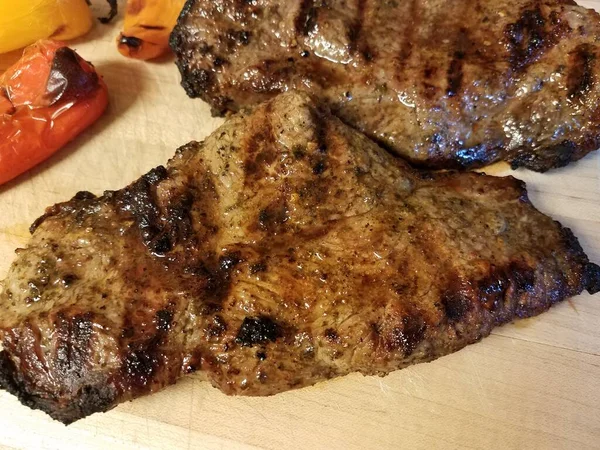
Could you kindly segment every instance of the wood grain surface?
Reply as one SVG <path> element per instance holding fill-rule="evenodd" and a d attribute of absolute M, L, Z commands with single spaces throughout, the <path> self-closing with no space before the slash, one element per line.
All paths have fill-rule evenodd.
<path fill-rule="evenodd" d="M 600 297 L 585 294 L 562 304 L 538 317 L 496 329 L 492 336 L 457 353 L 428 364 L 414 366 L 382 378 L 354 375 L 268 398 L 229 398 L 192 375 L 163 392 L 120 406 L 106 414 L 97 414 L 67 427 L 23 406 L 12 396 L 0 390 L 0 448 L 104 449 L 135 448 L 178 448 L 225 449 L 233 448 L 414 449 L 555 449 L 600 448 Z M 0 280 L 14 258 L 14 249 L 27 243 L 29 225 L 48 205 L 68 199 L 78 190 L 101 191 L 121 188 L 154 166 L 165 163 L 177 147 L 191 140 L 201 140 L 221 123 L 201 100 L 189 100 L 179 85 L 179 75 L 170 57 L 153 64 L 127 60 L 117 53 L 114 42 L 120 23 L 107 26 L 97 25 L 91 34 L 71 44 L 83 57 L 93 62 L 109 86 L 111 103 L 107 114 L 74 142 L 46 162 L 0 189 Z M 512 174 L 527 181 L 532 202 L 540 209 L 572 228 L 592 260 L 600 263 L 600 153 L 595 153 L 568 167 L 542 175 L 523 171 L 511 172 L 502 164 L 487 170 L 495 175 Z M 18 54 L 0 55 L 0 71 L 17 58 Z M 600 9 L 600 0 L 580 3 Z"/>

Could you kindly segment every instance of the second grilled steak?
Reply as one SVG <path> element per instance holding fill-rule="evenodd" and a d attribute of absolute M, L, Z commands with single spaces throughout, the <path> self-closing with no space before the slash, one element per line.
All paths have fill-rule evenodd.
<path fill-rule="evenodd" d="M 540 171 L 568 164 L 598 147 L 600 134 L 598 45 L 600 17 L 569 0 L 445 0 L 378 1 L 370 0 L 252 0 L 189 0 L 171 37 L 187 94 L 208 101 L 217 113 L 237 110 L 242 106 L 254 104 L 293 88 L 306 90 L 324 99 L 339 117 L 414 164 L 431 168 L 476 168 L 498 160 Z"/>
<path fill-rule="evenodd" d="M 28 247 L 20 250 L 0 293 L 0 336 L 4 350 L 0 354 L 0 385 L 17 395 L 23 402 L 67 423 L 169 385 L 188 372 L 199 371 L 227 394 L 268 395 L 354 372 L 381 374 L 450 353 L 489 334 L 493 327 L 516 318 L 538 314 L 555 303 L 586 290 L 599 290 L 600 269 L 589 261 L 571 232 L 533 208 L 520 181 L 477 174 L 420 174 L 314 105 L 307 96 L 293 93 L 281 96 L 248 113 L 231 118 L 202 144 L 192 143 L 180 149 L 166 167 L 156 168 L 126 188 L 97 197 L 85 192 L 48 210 L 35 224 Z"/>

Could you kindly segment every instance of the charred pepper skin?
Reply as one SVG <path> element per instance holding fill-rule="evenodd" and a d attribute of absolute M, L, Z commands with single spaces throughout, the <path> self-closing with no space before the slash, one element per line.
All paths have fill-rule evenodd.
<path fill-rule="evenodd" d="M 28 47 L 24 52 L 23 57 L 0 77 L 0 171 L 0 184 L 6 183 L 46 159 L 73 139 L 100 117 L 107 107 L 108 101 L 107 87 L 92 65 L 81 58 L 72 50 L 60 42 L 45 40 Z"/>

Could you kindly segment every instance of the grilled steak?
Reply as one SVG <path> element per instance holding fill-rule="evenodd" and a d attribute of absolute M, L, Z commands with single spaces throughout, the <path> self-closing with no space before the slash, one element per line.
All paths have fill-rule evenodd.
<path fill-rule="evenodd" d="M 367 134 L 392 151 L 419 166 L 434 168 L 475 168 L 500 160 L 539 171 L 563 166 L 600 146 L 599 75 L 600 18 L 596 12 L 578 6 L 571 0 L 414 0 L 408 1 L 326 0 L 276 1 L 188 0 L 171 39 L 188 96 L 204 98 L 219 113 L 256 103 L 293 88 L 306 90 L 323 99 L 342 120 Z"/>
<path fill-rule="evenodd" d="M 268 395 L 354 372 L 381 374 L 451 353 L 489 334 L 493 326 L 544 311 L 553 304 L 587 289 L 594 293 L 600 286 L 599 267 L 590 263 L 572 233 L 530 205 L 523 184 L 512 177 L 496 178 L 474 173 L 418 173 L 318 107 L 304 94 L 288 93 L 258 107 L 254 113 L 234 116 L 204 142 L 181 147 L 166 167 L 158 167 L 124 189 L 97 197 L 87 192 L 52 207 L 32 225 L 33 235 L 27 249 L 20 249 L 0 295 L 0 333 L 4 349 L 0 356 L 0 383 L 29 406 L 40 409 L 66 423 L 167 386 L 186 373 L 199 371 L 226 394 Z"/>

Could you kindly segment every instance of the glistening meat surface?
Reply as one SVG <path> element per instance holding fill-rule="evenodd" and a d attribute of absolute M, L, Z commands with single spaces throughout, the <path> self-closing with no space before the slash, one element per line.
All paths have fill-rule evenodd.
<path fill-rule="evenodd" d="M 382 375 L 415 363 L 428 361 L 457 350 L 486 336 L 495 325 L 543 312 L 553 304 L 583 291 L 599 290 L 600 272 L 587 258 L 571 232 L 538 211 L 528 201 L 524 185 L 512 177 L 498 178 L 472 173 L 429 174 L 417 172 L 323 110 L 304 94 L 288 93 L 229 120 L 204 142 L 182 146 L 166 167 L 158 167 L 125 188 L 96 197 L 83 191 L 67 202 L 53 206 L 32 227 L 33 236 L 25 249 L 20 249 L 0 294 L 0 335 L 4 349 L 0 354 L 0 384 L 27 405 L 41 410 L 66 423 L 163 388 L 187 373 L 199 372 L 226 394 L 269 395 L 353 372 Z"/>
<path fill-rule="evenodd" d="M 599 72 L 600 15 L 577 5 L 572 0 L 368 0 L 288 1 L 188 0 L 171 40 L 188 95 L 207 100 L 218 114 L 255 104 L 291 89 L 305 90 L 325 101 L 337 116 L 417 166 L 441 169 L 469 169 L 501 160 L 541 172 L 577 160 L 600 145 Z"/>

